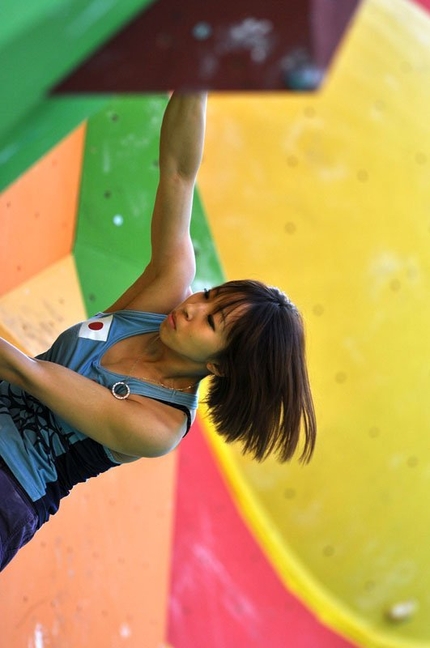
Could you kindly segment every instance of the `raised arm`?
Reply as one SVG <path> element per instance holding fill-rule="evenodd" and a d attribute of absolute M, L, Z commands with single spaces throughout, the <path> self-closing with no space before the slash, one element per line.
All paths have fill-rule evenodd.
<path fill-rule="evenodd" d="M 145 309 L 157 312 L 168 312 L 188 295 L 190 285 L 195 275 L 195 261 L 193 248 L 190 236 L 190 223 L 195 183 L 203 152 L 207 95 L 203 93 L 181 94 L 174 92 L 168 104 L 163 118 L 160 136 L 160 152 L 159 157 L 160 175 L 152 217 L 151 232 L 151 260 L 144 272 L 113 306 L 111 310 L 124 308 Z"/>

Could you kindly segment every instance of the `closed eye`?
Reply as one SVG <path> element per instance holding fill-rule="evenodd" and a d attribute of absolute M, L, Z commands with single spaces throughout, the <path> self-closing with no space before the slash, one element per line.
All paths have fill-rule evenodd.
<path fill-rule="evenodd" d="M 215 322 L 214 318 L 212 314 L 210 314 L 207 316 L 207 320 L 209 324 L 213 331 L 215 331 Z M 203 289 L 203 295 L 206 300 L 209 300 L 210 298 L 210 290 L 206 289 Z"/>

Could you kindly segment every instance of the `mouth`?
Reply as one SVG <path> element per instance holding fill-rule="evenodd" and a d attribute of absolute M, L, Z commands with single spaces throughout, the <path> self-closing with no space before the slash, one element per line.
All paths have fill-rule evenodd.
<path fill-rule="evenodd" d="M 176 329 L 176 316 L 174 312 L 170 312 L 167 318 L 167 320 L 170 326 L 174 329 Z"/>

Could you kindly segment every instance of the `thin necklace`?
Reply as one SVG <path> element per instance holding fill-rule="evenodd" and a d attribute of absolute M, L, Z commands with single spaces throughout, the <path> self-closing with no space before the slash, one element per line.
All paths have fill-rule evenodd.
<path fill-rule="evenodd" d="M 111 391 L 114 397 L 120 400 L 123 400 L 128 398 L 131 392 L 130 388 L 128 384 L 128 380 L 130 380 L 133 371 L 143 355 L 142 353 L 135 361 L 132 366 L 129 373 L 124 381 L 119 381 L 113 384 L 111 388 Z M 174 392 L 184 392 L 198 385 L 199 381 L 194 382 L 191 384 L 183 388 L 176 388 L 165 385 L 162 381 L 155 381 L 147 378 L 143 378 L 139 380 L 153 384 L 157 385 L 170 390 Z"/>

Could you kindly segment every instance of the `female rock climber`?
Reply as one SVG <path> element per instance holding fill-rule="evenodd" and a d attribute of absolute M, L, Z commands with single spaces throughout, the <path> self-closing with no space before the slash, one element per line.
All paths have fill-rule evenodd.
<path fill-rule="evenodd" d="M 273 452 L 282 461 L 288 460 L 301 445 L 301 459 L 308 462 L 315 446 L 316 424 L 305 359 L 303 322 L 297 309 L 282 291 L 251 280 L 234 281 L 194 294 L 190 289 L 195 273 L 195 259 L 189 231 L 194 187 L 203 151 L 207 94 L 172 94 L 164 115 L 160 135 L 159 180 L 151 223 L 151 260 L 143 272 L 118 300 L 103 312 L 63 332 L 46 353 L 32 359 L 1 338 L 0 347 L 0 569 L 4 568 L 18 551 L 58 509 L 61 500 L 74 485 L 122 463 L 163 455 L 175 449 L 190 427 L 196 413 L 198 384 L 209 375 L 207 406 L 217 430 L 228 442 L 239 441 L 244 451 L 260 461 Z"/>

